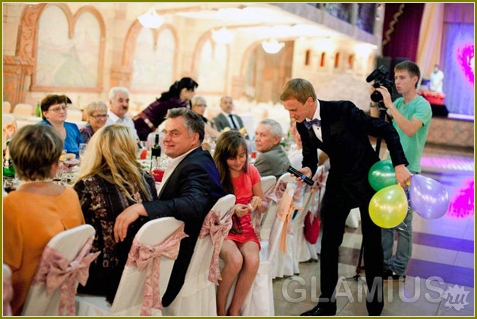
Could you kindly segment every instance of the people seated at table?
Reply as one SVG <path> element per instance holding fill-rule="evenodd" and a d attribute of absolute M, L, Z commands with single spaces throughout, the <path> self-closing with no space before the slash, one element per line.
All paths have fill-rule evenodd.
<path fill-rule="evenodd" d="M 272 175 L 279 179 L 281 175 L 287 172 L 287 167 L 291 164 L 286 153 L 280 144 L 283 134 L 282 126 L 276 121 L 272 119 L 265 119 L 260 122 L 256 129 L 255 138 L 255 148 L 259 153 L 254 164 L 261 176 L 268 176 Z"/>
<path fill-rule="evenodd" d="M 162 93 L 160 98 L 153 102 L 146 108 L 134 117 L 134 124 L 141 141 L 146 141 L 149 133 L 154 132 L 165 119 L 168 111 L 173 108 L 183 107 L 190 108 L 190 102 L 195 94 L 195 90 L 198 86 L 198 83 L 189 77 L 183 77 L 180 81 L 176 81 L 170 86 L 169 91 Z"/>
<path fill-rule="evenodd" d="M 228 315 L 237 316 L 248 292 L 251 288 L 260 262 L 259 252 L 260 248 L 260 242 L 253 228 L 251 214 L 254 209 L 264 213 L 268 207 L 261 186 L 261 177 L 257 169 L 252 165 L 248 163 L 248 149 L 246 141 L 239 131 L 231 130 L 221 134 L 217 142 L 214 154 L 214 160 L 220 174 L 220 179 L 226 193 L 236 195 L 236 203 L 234 207 L 233 226 L 222 245 L 220 256 L 224 261 L 225 265 L 221 273 L 222 278 L 217 289 L 217 315 L 222 316 Z M 227 297 L 235 279 L 237 280 L 230 307 L 226 309 Z"/>
<path fill-rule="evenodd" d="M 204 150 L 200 146 L 204 137 L 204 123 L 196 113 L 184 107 L 168 110 L 163 131 L 163 144 L 162 151 L 171 159 L 163 177 L 158 193 L 158 199 L 150 202 L 137 203 L 125 209 L 116 219 L 114 227 L 114 235 L 116 242 L 124 241 L 129 232 L 128 226 L 142 215 L 151 219 L 171 216 L 185 223 L 184 232 L 189 236 L 181 240 L 179 254 L 174 264 L 168 286 L 162 299 L 163 307 L 169 306 L 182 288 L 186 274 L 204 219 L 218 199 L 225 195 L 216 166 L 209 152 Z"/>
<path fill-rule="evenodd" d="M 3 199 L 3 261 L 12 269 L 12 281 L 14 292 L 14 296 L 11 304 L 14 315 L 20 315 L 24 303 L 44 249 L 52 237 L 65 230 L 84 224 L 84 220 L 77 194 L 72 188 L 53 183 L 52 178 L 56 175 L 63 146 L 63 141 L 54 128 L 48 125 L 28 125 L 23 127 L 12 137 L 9 148 L 17 176 L 21 181 L 17 189 L 7 194 Z"/>
<path fill-rule="evenodd" d="M 207 105 L 206 99 L 200 96 L 196 96 L 192 98 L 191 103 L 191 110 L 198 114 L 204 122 L 205 124 L 205 135 L 206 137 L 217 138 L 220 134 L 220 132 L 216 130 L 214 122 L 211 120 L 206 118 L 204 115 Z"/>
<path fill-rule="evenodd" d="M 128 113 L 129 109 L 130 95 L 130 91 L 125 87 L 112 87 L 109 92 L 109 104 L 108 117 L 105 125 L 116 124 L 122 124 L 131 128 L 133 132 L 136 139 L 138 140 L 137 132 L 135 128 L 133 120 L 129 117 Z"/>
<path fill-rule="evenodd" d="M 86 126 L 79 130 L 83 139 L 84 143 L 88 143 L 90 139 L 97 130 L 105 125 L 107 120 L 109 116 L 107 112 L 108 112 L 106 104 L 102 100 L 97 100 L 89 103 L 85 109 L 87 117 L 87 122 Z"/>
<path fill-rule="evenodd" d="M 127 235 L 123 241 L 116 243 L 113 234 L 114 221 L 117 215 L 130 205 L 157 199 L 154 180 L 150 174 L 142 169 L 136 158 L 137 146 L 134 135 L 129 127 L 119 124 L 113 124 L 99 129 L 92 137 L 85 151 L 81 165 L 78 179 L 74 186 L 79 198 L 86 223 L 91 224 L 96 230 L 96 236 L 93 243 L 92 252 L 100 251 L 102 252 L 90 266 L 88 282 L 85 287 L 79 286 L 78 291 L 82 293 L 106 296 L 107 301 L 113 302 L 119 283 L 134 237 L 141 226 L 150 219 L 142 216 L 129 226 Z"/>
<path fill-rule="evenodd" d="M 70 122 L 66 122 L 68 106 L 67 107 L 68 97 L 64 95 L 51 94 L 42 99 L 40 103 L 42 118 L 43 120 L 39 122 L 39 125 L 48 125 L 53 127 L 61 137 L 64 143 L 63 149 L 65 149 L 67 153 L 72 153 L 79 157 L 79 144 L 83 143 L 83 140 L 76 124 Z"/>

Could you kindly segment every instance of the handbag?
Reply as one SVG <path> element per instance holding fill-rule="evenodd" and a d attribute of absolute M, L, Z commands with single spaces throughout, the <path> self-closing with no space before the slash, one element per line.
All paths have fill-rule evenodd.
<path fill-rule="evenodd" d="M 315 244 L 318 239 L 320 231 L 321 221 L 319 217 L 320 204 L 321 192 L 321 187 L 318 193 L 318 200 L 316 203 L 316 197 L 314 204 L 318 205 L 312 205 L 312 209 L 307 212 L 304 222 L 304 235 L 306 240 L 311 244 Z M 317 217 L 313 212 L 313 207 L 316 207 L 317 213 Z"/>
<path fill-rule="evenodd" d="M 321 222 L 319 218 L 314 216 L 314 214 L 309 210 L 306 215 L 304 223 L 304 234 L 305 238 L 310 244 L 314 244 L 316 243 L 319 236 Z"/>

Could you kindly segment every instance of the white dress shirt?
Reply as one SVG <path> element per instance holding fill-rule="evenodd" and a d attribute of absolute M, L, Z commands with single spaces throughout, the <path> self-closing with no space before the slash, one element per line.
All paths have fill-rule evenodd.
<path fill-rule="evenodd" d="M 193 148 L 195 149 L 192 149 L 186 153 L 175 158 L 169 160 L 169 163 L 165 171 L 161 182 L 159 187 L 157 189 L 158 198 L 160 199 L 160 195 L 162 188 L 165 184 L 172 173 L 181 161 L 191 152 L 197 148 Z"/>
<path fill-rule="evenodd" d="M 222 111 L 221 113 L 225 116 L 229 124 L 229 128 L 233 129 L 234 127 L 234 126 L 231 120 L 230 116 L 231 114 L 234 118 L 235 124 L 236 122 L 237 130 L 241 129 L 240 128 L 240 125 L 237 119 L 237 115 L 236 115 L 232 113 L 227 113 Z"/>
<path fill-rule="evenodd" d="M 316 118 L 317 119 L 321 121 L 320 112 L 320 104 L 318 100 L 316 100 L 317 104 L 317 107 L 315 111 L 314 116 L 312 119 L 306 118 L 307 121 L 311 121 Z M 312 128 L 317 138 L 321 141 L 322 141 L 322 139 L 321 126 L 313 125 Z"/>
<path fill-rule="evenodd" d="M 105 125 L 116 124 L 116 123 L 125 125 L 126 126 L 130 127 L 133 131 L 134 135 L 137 140 L 139 140 L 136 129 L 135 128 L 133 120 L 132 120 L 126 113 L 122 119 L 118 116 L 109 110 L 107 112 L 109 116 L 107 120 Z"/>

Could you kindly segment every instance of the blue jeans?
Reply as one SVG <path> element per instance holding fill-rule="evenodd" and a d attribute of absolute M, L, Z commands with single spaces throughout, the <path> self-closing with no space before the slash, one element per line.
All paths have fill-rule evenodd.
<path fill-rule="evenodd" d="M 411 257 L 412 251 L 412 225 L 413 211 L 409 204 L 408 211 L 403 221 L 404 225 L 402 223 L 394 228 L 387 229 L 383 228 L 382 231 L 382 241 L 384 260 L 383 265 L 384 271 L 391 270 L 398 275 L 405 275 L 406 273 L 407 266 Z M 395 255 L 393 257 L 393 248 L 395 233 L 397 233 L 397 247 Z M 409 194 L 407 191 L 408 201 L 409 199 Z"/>

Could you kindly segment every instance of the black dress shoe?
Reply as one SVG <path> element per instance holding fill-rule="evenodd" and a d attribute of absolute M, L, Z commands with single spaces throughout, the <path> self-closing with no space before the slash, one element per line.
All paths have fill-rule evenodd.
<path fill-rule="evenodd" d="M 319 304 L 310 310 L 307 311 L 299 315 L 302 316 L 332 316 L 336 315 L 336 304 L 332 304 L 328 303 L 329 304 L 323 303 L 319 303 Z"/>

